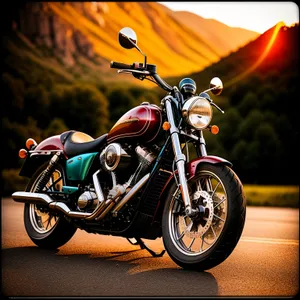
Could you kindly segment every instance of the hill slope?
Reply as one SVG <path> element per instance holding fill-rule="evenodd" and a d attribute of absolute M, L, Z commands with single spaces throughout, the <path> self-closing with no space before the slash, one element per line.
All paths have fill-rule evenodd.
<path fill-rule="evenodd" d="M 136 31 L 140 48 L 147 54 L 149 63 L 157 64 L 159 73 L 163 76 L 182 75 L 201 70 L 219 60 L 221 56 L 234 49 L 238 43 L 236 29 L 220 25 L 226 32 L 226 43 L 211 33 L 210 23 L 204 24 L 200 32 L 195 31 L 185 20 L 181 21 L 175 12 L 155 2 L 40 2 L 27 3 L 18 3 L 18 10 L 14 18 L 14 27 L 20 38 L 30 46 L 33 55 L 42 50 L 41 54 L 50 64 L 55 63 L 52 58 L 58 59 L 58 66 L 54 68 L 67 68 L 70 75 L 78 74 L 74 77 L 87 78 L 91 75 L 103 73 L 110 78 L 115 77 L 115 70 L 110 70 L 108 63 L 112 60 L 130 63 L 134 61 L 142 61 L 143 57 L 135 50 L 124 50 L 118 43 L 118 31 L 123 27 L 131 27 Z M 239 46 L 251 37 L 246 34 L 239 41 Z"/>
<path fill-rule="evenodd" d="M 260 35 L 259 33 L 241 28 L 235 27 L 231 27 L 216 20 L 212 19 L 207 19 L 187 11 L 175 11 L 173 14 L 177 20 L 193 29 L 196 33 L 207 40 L 211 41 L 215 46 L 222 57 L 227 55 L 238 48 L 243 46 Z"/>

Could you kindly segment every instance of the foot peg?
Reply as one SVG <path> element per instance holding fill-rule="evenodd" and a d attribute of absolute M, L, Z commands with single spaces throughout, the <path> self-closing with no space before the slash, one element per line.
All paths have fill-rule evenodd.
<path fill-rule="evenodd" d="M 136 242 L 132 242 L 129 238 L 126 239 L 133 245 L 140 245 L 140 248 L 143 249 L 147 250 L 153 257 L 162 257 L 164 255 L 165 251 L 166 250 L 163 250 L 159 253 L 157 253 L 146 246 L 144 242 L 139 238 L 135 238 Z"/>

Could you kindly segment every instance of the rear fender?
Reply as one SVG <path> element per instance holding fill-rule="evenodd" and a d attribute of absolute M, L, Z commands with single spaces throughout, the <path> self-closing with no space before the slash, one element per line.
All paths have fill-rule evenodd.
<path fill-rule="evenodd" d="M 211 155 L 209 156 L 205 156 L 197 158 L 189 162 L 186 167 L 187 175 L 187 179 L 190 180 L 194 177 L 197 172 L 198 169 L 202 163 L 217 164 L 221 164 L 226 165 L 230 167 L 232 166 L 232 163 L 220 157 Z M 170 192 L 170 189 L 173 184 L 175 180 L 173 175 L 172 173 L 167 181 L 160 195 L 159 199 L 160 199 L 154 216 L 154 220 L 159 221 L 161 220 L 163 209 L 163 203 L 164 203 L 167 196 Z"/>
<path fill-rule="evenodd" d="M 19 175 L 22 176 L 31 178 L 34 173 L 40 166 L 51 158 L 57 151 L 61 151 L 64 155 L 66 159 L 68 159 L 67 158 L 64 152 L 64 147 L 61 142 L 60 137 L 60 135 L 56 135 L 48 138 L 42 141 L 42 142 L 37 145 L 35 149 L 30 151 L 20 171 Z"/>

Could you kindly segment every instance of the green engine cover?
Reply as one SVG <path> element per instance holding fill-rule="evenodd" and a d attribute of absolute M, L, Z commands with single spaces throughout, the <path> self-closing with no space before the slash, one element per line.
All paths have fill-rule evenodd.
<path fill-rule="evenodd" d="M 66 163 L 66 170 L 67 178 L 70 180 L 78 181 L 82 181 L 86 178 L 87 174 L 95 156 L 99 153 L 96 152 L 94 153 L 89 153 L 76 156 L 67 160 Z"/>

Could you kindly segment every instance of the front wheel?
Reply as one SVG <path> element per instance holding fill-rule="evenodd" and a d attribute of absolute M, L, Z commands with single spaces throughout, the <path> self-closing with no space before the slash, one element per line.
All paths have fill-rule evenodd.
<path fill-rule="evenodd" d="M 203 163 L 198 170 L 196 175 L 192 179 L 188 181 L 189 192 L 193 208 L 200 212 L 191 218 L 186 215 L 180 190 L 175 183 L 172 186 L 163 211 L 162 226 L 163 239 L 164 245 L 170 257 L 180 266 L 187 269 L 203 270 L 207 270 L 216 266 L 221 263 L 231 254 L 238 242 L 244 227 L 246 211 L 246 201 L 241 182 L 235 173 L 228 166 Z"/>

